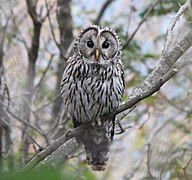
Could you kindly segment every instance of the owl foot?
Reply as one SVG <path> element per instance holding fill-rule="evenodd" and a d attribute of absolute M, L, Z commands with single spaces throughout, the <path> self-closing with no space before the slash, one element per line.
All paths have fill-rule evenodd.
<path fill-rule="evenodd" d="M 99 118 L 97 118 L 92 124 L 93 127 L 97 127 L 101 126 L 101 119 Z"/>
<path fill-rule="evenodd" d="M 73 136 L 73 134 L 71 130 L 70 130 L 66 132 L 65 137 L 69 138 L 69 137 Z"/>

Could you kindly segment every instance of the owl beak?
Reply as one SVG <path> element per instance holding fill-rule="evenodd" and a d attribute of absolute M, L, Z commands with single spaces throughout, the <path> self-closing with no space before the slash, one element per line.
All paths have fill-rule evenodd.
<path fill-rule="evenodd" d="M 98 61 L 100 57 L 100 54 L 99 49 L 96 49 L 95 56 L 95 60 Z"/>

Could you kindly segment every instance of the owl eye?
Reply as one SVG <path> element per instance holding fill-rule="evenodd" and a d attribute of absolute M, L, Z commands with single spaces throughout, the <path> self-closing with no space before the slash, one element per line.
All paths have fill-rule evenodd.
<path fill-rule="evenodd" d="M 87 43 L 87 45 L 89 48 L 93 48 L 94 44 L 90 39 Z"/>
<path fill-rule="evenodd" d="M 102 45 L 102 48 L 106 49 L 109 48 L 109 42 L 105 41 Z"/>

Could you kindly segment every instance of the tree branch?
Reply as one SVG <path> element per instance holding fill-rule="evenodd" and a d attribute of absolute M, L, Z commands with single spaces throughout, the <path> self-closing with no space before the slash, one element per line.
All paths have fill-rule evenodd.
<path fill-rule="evenodd" d="M 67 160 L 68 156 L 78 149 L 80 146 L 80 144 L 75 140 L 77 139 L 73 138 L 71 139 L 65 143 L 63 144 L 55 151 L 45 159 L 38 164 L 35 168 L 36 169 L 47 167 L 50 168 L 56 168 L 60 165 L 62 164 Z"/>
<path fill-rule="evenodd" d="M 160 58 L 158 65 L 156 67 L 148 76 L 134 91 L 128 98 L 125 103 L 126 104 L 121 105 L 111 116 L 116 115 L 132 107 L 142 100 L 149 96 L 153 94 L 160 89 L 160 87 L 172 77 L 176 74 L 177 70 L 173 67 L 174 65 L 178 60 L 192 45 L 192 31 L 189 32 L 189 33 L 185 35 L 185 36 L 166 56 L 162 55 Z"/>
<path fill-rule="evenodd" d="M 154 179 L 154 178 L 151 172 L 151 166 L 150 168 L 151 160 L 151 155 L 152 153 L 151 144 L 149 141 L 147 144 L 147 163 L 146 161 L 147 167 L 147 172 L 150 177 L 150 178 Z"/>
<path fill-rule="evenodd" d="M 145 13 L 142 20 L 140 22 L 130 37 L 131 38 L 128 38 L 125 42 L 122 47 L 122 49 L 125 49 L 129 44 L 131 42 L 135 35 L 138 31 L 139 29 L 142 25 L 147 19 L 154 8 L 159 2 L 161 0 L 157 0 L 154 4 L 151 4 Z"/>
<path fill-rule="evenodd" d="M 166 31 L 166 39 L 164 45 L 163 54 L 167 53 L 169 50 L 169 48 L 172 42 L 172 31 L 174 28 L 177 22 L 186 9 L 188 8 L 190 4 L 190 0 L 186 0 L 188 1 L 183 5 L 181 6 L 179 10 L 176 14 L 175 17 L 173 17 Z"/>
<path fill-rule="evenodd" d="M 25 165 L 21 171 L 27 171 L 33 169 L 39 162 L 43 160 L 49 155 L 53 152 L 56 151 L 55 153 L 60 152 L 60 148 L 58 151 L 57 149 L 62 145 L 72 138 L 79 135 L 79 134 L 83 132 L 85 128 L 86 128 L 91 125 L 89 124 L 84 124 L 80 126 L 71 131 L 69 131 L 65 134 L 59 138 L 53 143 L 37 154 L 30 162 Z M 73 151 L 75 150 L 81 145 L 75 145 L 76 149 L 71 150 Z M 69 149 L 71 149 L 67 146 L 64 147 Z M 62 151 L 65 153 L 66 153 L 66 151 Z M 72 153 L 68 153 L 68 155 L 70 154 Z M 67 155 L 65 154 L 66 155 L 62 157 L 64 157 Z"/>
<path fill-rule="evenodd" d="M 102 6 L 98 14 L 98 15 L 94 21 L 94 24 L 98 25 L 99 24 L 100 24 L 101 19 L 103 16 L 107 8 L 114 0 L 106 0 Z"/>

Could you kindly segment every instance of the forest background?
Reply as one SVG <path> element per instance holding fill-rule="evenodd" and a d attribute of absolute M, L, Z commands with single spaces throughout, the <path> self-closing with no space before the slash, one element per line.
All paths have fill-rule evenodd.
<path fill-rule="evenodd" d="M 36 169 L 47 167 L 60 169 L 54 176 L 60 179 L 68 178 L 73 179 L 77 178 L 84 179 L 190 179 L 192 175 L 192 59 L 192 5 L 190 0 L 101 0 L 97 1 L 75 0 L 21 0 L 1 0 L 0 5 L 0 174 Z M 76 142 L 72 134 L 69 138 L 64 135 L 67 131 L 73 129 L 71 118 L 65 110 L 59 90 L 62 73 L 66 65 L 67 58 L 73 53 L 73 42 L 82 29 L 92 24 L 106 25 L 116 30 L 122 42 L 123 48 L 123 54 L 122 58 L 125 75 L 125 84 L 126 88 L 122 103 L 117 113 L 116 134 L 111 149 L 109 163 L 105 172 L 101 173 L 92 172 L 85 162 L 85 154 L 82 147 Z M 74 134 L 80 131 L 77 129 Z"/>

